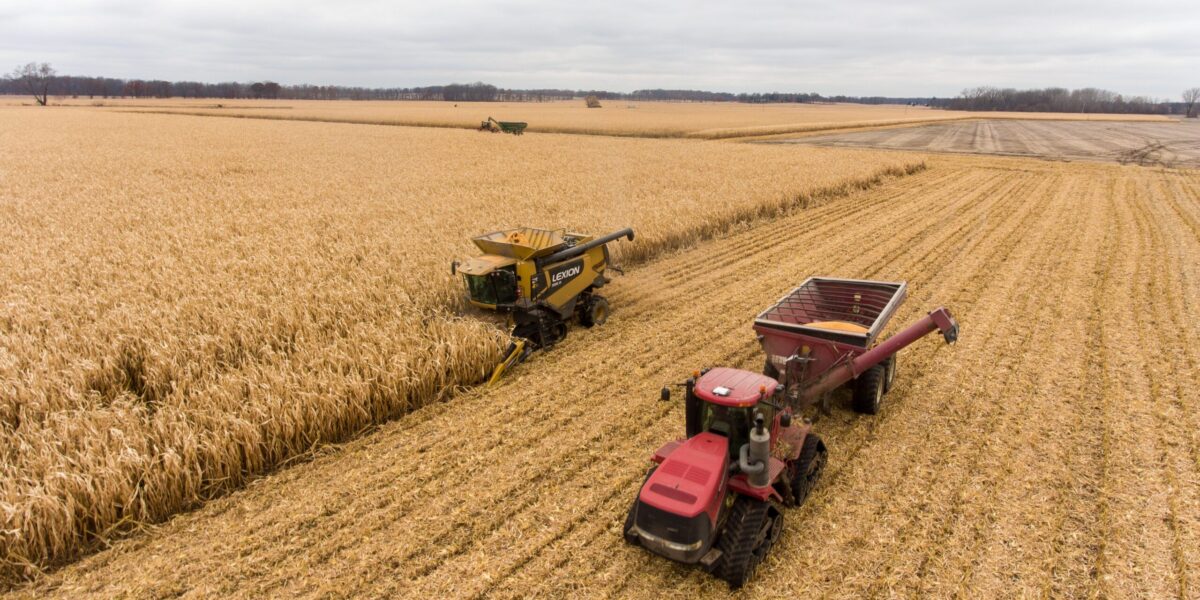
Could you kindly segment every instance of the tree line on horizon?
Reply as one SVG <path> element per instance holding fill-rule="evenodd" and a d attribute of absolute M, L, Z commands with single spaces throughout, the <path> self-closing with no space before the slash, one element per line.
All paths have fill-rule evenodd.
<path fill-rule="evenodd" d="M 46 104 L 49 96 L 101 98 L 189 98 L 309 100 L 424 100 L 461 102 L 539 102 L 594 97 L 600 100 L 627 100 L 693 102 L 785 103 L 820 103 L 903 104 L 953 110 L 980 111 L 1105 113 L 1168 114 L 1195 114 L 1197 89 L 1184 91 L 1184 102 L 1172 102 L 1140 96 L 1125 97 L 1115 92 L 1095 88 L 1069 89 L 1055 87 L 1023 90 L 985 86 L 968 88 L 955 98 L 824 95 L 813 93 L 735 93 L 672 89 L 647 89 L 626 93 L 597 90 L 543 89 L 506 89 L 482 82 L 416 87 L 377 88 L 330 85 L 288 85 L 270 81 L 214 83 L 58 75 L 48 63 L 31 63 L 0 79 L 0 94 L 32 94 L 39 104 Z"/>
<path fill-rule="evenodd" d="M 958 97 L 941 100 L 936 105 L 950 110 L 1034 112 L 1170 114 L 1176 112 L 1189 112 L 1178 108 L 1189 108 L 1180 103 L 1167 102 L 1142 96 L 1125 97 L 1118 93 L 1096 88 L 1069 89 L 1058 87 L 1024 90 L 983 86 L 964 90 Z M 1189 92 L 1184 92 L 1185 103 Z"/>

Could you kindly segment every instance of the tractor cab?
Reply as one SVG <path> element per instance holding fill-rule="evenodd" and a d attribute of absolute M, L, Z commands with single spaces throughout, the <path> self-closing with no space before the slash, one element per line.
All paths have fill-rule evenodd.
<path fill-rule="evenodd" d="M 749 441 L 749 433 L 760 413 L 768 427 L 773 423 L 776 411 L 774 403 L 759 401 L 774 395 L 778 384 L 776 380 L 767 376 L 737 369 L 720 367 L 704 371 L 700 376 L 690 383 L 685 402 L 686 434 L 689 438 L 704 432 L 710 432 L 728 438 L 730 458 L 735 461 L 740 447 Z"/>
<path fill-rule="evenodd" d="M 625 538 L 663 556 L 685 563 L 698 563 L 708 570 L 722 570 L 722 557 L 734 554 L 732 547 L 716 548 L 722 527 L 746 509 L 746 502 L 757 502 L 773 523 L 778 513 L 769 503 L 785 499 L 780 490 L 791 482 L 783 473 L 788 464 L 771 454 L 774 441 L 781 432 L 797 449 L 808 427 L 791 427 L 790 412 L 781 413 L 787 418 L 777 418 L 776 400 L 782 391 L 775 379 L 760 374 L 731 368 L 714 368 L 695 373 L 686 383 L 685 417 L 687 438 L 663 445 L 651 459 L 658 465 L 651 469 L 628 515 L 625 526 Z M 669 401 L 669 388 L 664 388 L 662 398 Z M 755 525 L 755 533 L 771 531 Z M 794 462 L 795 454 L 783 458 Z"/>

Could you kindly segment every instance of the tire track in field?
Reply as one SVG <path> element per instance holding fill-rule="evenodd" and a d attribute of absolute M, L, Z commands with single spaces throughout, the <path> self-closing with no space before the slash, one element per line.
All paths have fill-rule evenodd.
<path fill-rule="evenodd" d="M 837 449 L 838 458 L 831 466 L 831 470 L 835 470 L 837 465 L 853 460 L 856 452 L 852 450 L 848 452 L 843 450 L 849 441 L 842 439 L 838 436 L 859 429 L 870 428 L 881 419 L 890 418 L 894 413 L 894 409 L 887 409 L 881 416 L 869 419 L 856 419 L 852 417 L 846 421 L 846 425 L 837 432 L 832 432 L 832 437 L 828 426 L 829 420 L 837 417 L 828 417 L 818 424 L 818 428 L 822 430 L 822 435 L 827 437 Z M 638 566 L 622 568 L 621 563 L 616 563 L 617 566 L 612 566 L 596 578 L 605 581 L 627 581 L 628 577 L 637 576 Z M 590 563 L 599 565 L 614 564 L 612 560 L 606 557 L 619 554 L 622 547 L 610 539 L 610 545 L 599 546 L 597 554 Z M 958 286 L 953 277 L 941 277 L 936 280 L 937 285 L 944 285 L 948 289 L 958 289 L 976 291 L 981 289 L 977 286 Z M 579 548 L 591 543 L 591 538 L 599 528 L 593 525 L 586 534 L 580 535 L 581 539 L 576 541 L 571 554 L 577 553 Z M 550 562 L 548 570 L 536 572 L 532 575 L 525 578 L 521 581 L 537 581 L 540 573 L 544 575 L 561 567 L 562 561 L 556 560 Z M 924 279 L 933 276 L 933 272 L 923 272 L 912 278 L 914 289 L 928 289 Z M 979 244 L 983 241 L 979 236 L 969 235 L 964 237 L 964 249 L 971 248 L 970 244 Z M 1004 232 L 1003 228 L 998 227 L 988 231 L 987 235 L 997 235 Z M 900 394 L 905 384 L 905 379 L 903 378 L 893 395 Z M 908 315 L 898 315 L 895 320 L 902 322 L 908 319 Z M 619 540 L 619 531 L 615 530 L 611 533 L 613 540 Z M 920 367 L 914 370 L 913 378 L 920 378 Z M 961 232 L 952 232 L 951 238 L 962 238 Z M 932 345 L 932 353 L 940 352 L 940 346 Z M 827 484 L 833 477 L 832 473 L 824 479 L 823 485 Z M 807 507 L 798 511 L 789 511 L 789 515 L 809 510 Z M 655 583 L 670 586 L 671 582 L 663 581 Z M 1003 198 L 1002 194 L 988 194 L 997 198 Z M 947 244 L 947 252 L 951 251 L 954 245 Z M 957 299 L 953 301 L 953 306 L 961 306 Z M 622 588 L 618 588 L 612 592 L 621 594 Z M 564 590 L 555 590 L 549 595 L 554 595 Z M 631 485 L 630 498 L 636 488 Z M 975 254 L 969 254 L 972 258 L 983 256 Z M 916 312 L 924 309 L 918 308 L 909 311 Z M 928 351 L 931 349 L 922 346 L 922 350 Z M 935 296 L 941 296 L 941 293 L 934 293 Z M 619 524 L 614 524 L 610 528 L 619 526 Z M 1014 216 L 1014 222 L 1020 222 Z M 755 356 L 757 359 L 757 351 L 755 347 Z M 920 365 L 917 361 L 913 365 Z M 913 256 L 918 256 L 914 251 Z M 627 505 L 628 498 L 624 501 Z M 891 403 L 895 404 L 895 398 Z M 784 534 L 786 538 L 789 534 Z M 854 444 L 858 446 L 862 444 Z"/>
<path fill-rule="evenodd" d="M 876 422 L 878 417 L 874 419 L 864 420 L 858 420 L 857 423 L 859 428 L 868 427 Z M 822 428 L 823 435 L 829 435 L 830 433 L 827 421 L 824 421 L 818 426 Z M 845 445 L 843 440 L 837 439 L 834 443 L 839 450 L 838 451 L 839 455 L 842 453 L 841 448 Z M 918 276 L 914 278 L 917 282 L 914 284 L 916 288 L 924 289 L 924 284 L 919 282 L 923 276 Z M 844 461 L 839 456 L 839 460 L 834 462 L 831 466 L 836 473 L 836 466 Z M 898 315 L 896 319 L 898 321 L 902 321 L 908 318 L 904 315 Z M 836 475 L 830 474 L 826 479 L 827 482 Z M 857 420 L 852 418 L 846 422 L 852 424 Z M 885 418 L 892 413 L 885 412 L 883 416 Z M 915 312 L 921 310 L 921 308 L 911 309 Z M 997 194 L 996 196 L 1001 198 L 1004 196 Z M 757 350 L 755 350 L 755 356 L 757 359 Z M 598 560 L 597 563 L 601 563 L 603 561 Z M 665 581 L 664 585 L 669 585 Z M 753 367 L 757 365 L 749 365 Z M 966 288 L 969 289 L 976 289 L 974 288 Z M 853 272 L 857 273 L 858 271 Z"/>
<path fill-rule="evenodd" d="M 950 398 L 945 406 L 933 414 L 931 418 L 946 422 L 937 432 L 946 439 L 924 440 L 921 445 L 936 448 L 934 453 L 923 453 L 910 457 L 902 452 L 889 452 L 888 445 L 905 442 L 906 436 L 898 432 L 882 437 L 876 446 L 897 465 L 887 465 L 886 471 L 899 473 L 894 481 L 880 481 L 871 518 L 860 518 L 861 526 L 854 539 L 882 538 L 866 545 L 853 565 L 846 564 L 829 578 L 848 580 L 848 590 L 860 589 L 859 593 L 872 594 L 871 586 L 876 585 L 875 574 L 885 570 L 894 546 L 905 545 L 910 534 L 943 522 L 946 516 L 919 508 L 930 503 L 929 497 L 939 488 L 950 486 L 950 490 L 936 496 L 955 498 L 958 479 L 928 481 L 927 473 L 935 468 L 952 472 L 970 470 L 953 467 L 960 461 L 971 462 L 978 452 L 977 436 L 954 436 L 957 430 L 975 431 L 995 425 L 994 414 L 974 411 L 965 419 L 956 414 L 956 398 Z M 1026 234 L 1006 263 L 1005 278 L 1001 280 L 999 298 L 1008 298 L 1019 288 L 1024 275 L 1041 255 L 1035 251 L 1052 232 L 1044 223 Z M 981 364 L 1013 363 L 1013 354 L 994 356 L 990 350 L 1008 345 L 1020 346 L 1012 337 L 990 333 L 993 318 L 986 321 L 972 319 L 974 326 L 963 331 L 973 331 L 972 343 L 958 349 L 972 354 L 971 361 Z M 962 389 L 959 394 L 992 398 L 1001 394 L 986 387 Z M 981 299 L 974 308 L 989 306 L 988 295 Z M 1001 379 L 991 383 L 1003 390 L 1007 380 Z M 897 423 L 896 429 L 908 429 L 912 425 Z M 1024 302 L 1032 303 L 1036 295 L 1027 295 Z M 886 535 L 879 533 L 880 526 L 885 527 Z M 1011 317 L 1000 320 L 1011 325 Z M 906 502 L 918 504 L 916 511 Z M 1040 198 L 1042 193 L 1032 195 Z"/>
<path fill-rule="evenodd" d="M 900 200 L 914 188 L 909 180 L 900 180 L 894 185 L 878 188 L 878 194 L 856 194 L 837 202 L 826 211 L 816 214 L 810 209 L 802 212 L 812 217 L 803 221 L 803 231 L 805 236 L 818 239 L 833 234 L 849 220 L 855 220 L 868 216 L 879 209 L 879 205 L 887 205 Z M 745 243 L 737 247 L 723 247 L 703 264 L 719 264 L 726 266 L 745 257 L 748 248 L 755 248 L 776 243 L 781 231 L 786 231 L 787 227 L 756 227 L 746 233 Z M 698 265 L 682 262 L 673 267 L 665 269 L 660 277 L 664 285 L 679 285 L 695 278 Z M 953 185 L 954 172 L 935 173 L 928 171 L 919 175 L 921 187 Z M 914 217 L 920 213 L 920 206 L 909 203 L 904 205 L 905 218 Z M 641 300 L 643 290 L 634 290 L 629 298 Z M 990 185 L 990 181 L 979 182 L 980 187 Z M 956 187 L 960 189 L 965 188 L 960 181 Z M 789 225 L 793 230 L 797 225 Z"/>
<path fill-rule="evenodd" d="M 1085 499 L 1066 492 L 1085 472 L 1099 468 L 1070 451 L 1074 444 L 1049 444 L 1045 442 L 1078 435 L 1073 428 L 1077 411 L 1084 410 L 1076 377 L 1087 365 L 1082 353 L 1064 355 L 1046 336 L 1046 327 L 1026 327 L 1024 340 L 1014 348 L 1021 366 L 1009 378 L 997 399 L 999 412 L 955 491 L 954 518 L 932 538 L 913 542 L 930 550 L 937 568 L 921 584 L 930 589 L 953 590 L 957 595 L 1035 594 L 1044 588 L 1043 577 L 1056 556 L 1052 541 L 1069 510 L 1090 510 Z M 1053 190 L 1053 201 L 1071 212 L 1070 218 L 1062 218 L 1055 252 L 1028 273 L 1028 285 L 1047 287 L 1051 292 L 1015 315 L 1021 322 L 1055 325 L 1053 336 L 1075 340 L 1085 332 L 1085 322 L 1073 317 L 1087 313 L 1088 297 L 1072 291 L 1087 290 L 1101 257 L 1104 215 L 1097 205 L 1078 202 L 1078 198 L 1095 196 L 1097 182 L 1075 180 Z M 1018 538 L 1024 542 L 1009 548 L 998 561 L 996 548 L 1004 548 Z M 1072 457 L 1085 461 L 1068 467 Z M 1022 497 L 1029 503 L 1010 501 Z M 1081 500 L 1086 506 L 1071 506 Z"/>
<path fill-rule="evenodd" d="M 1181 269 L 1162 268 L 1173 261 L 1173 248 L 1190 245 L 1186 239 L 1175 239 L 1179 246 L 1165 239 L 1163 225 L 1171 221 L 1191 226 L 1178 210 L 1175 199 L 1163 188 L 1161 179 L 1150 180 L 1138 177 L 1139 193 L 1135 195 L 1136 223 L 1153 256 L 1160 257 L 1160 261 L 1148 261 L 1140 264 L 1141 279 L 1149 285 L 1136 285 L 1135 305 L 1144 308 L 1134 313 L 1138 322 L 1139 348 L 1144 349 L 1143 374 L 1149 386 L 1148 393 L 1155 422 L 1154 429 L 1158 434 L 1156 442 L 1161 476 L 1166 489 L 1165 507 L 1172 536 L 1171 558 L 1175 571 L 1179 598 L 1197 594 L 1187 566 L 1200 563 L 1200 544 L 1197 539 L 1198 522 L 1194 514 L 1200 504 L 1195 481 L 1189 479 L 1196 466 L 1197 447 L 1194 439 L 1189 439 L 1197 424 L 1194 418 L 1195 397 L 1188 401 L 1183 380 L 1188 380 L 1186 362 L 1184 351 L 1186 344 L 1181 335 L 1186 326 L 1179 319 L 1174 300 L 1179 297 L 1170 282 Z M 1167 198 L 1173 210 L 1164 223 L 1160 202 L 1146 202 L 1147 198 Z M 1162 361 L 1153 361 L 1154 356 L 1162 357 Z"/>
<path fill-rule="evenodd" d="M 1147 261 L 1152 254 L 1146 222 L 1131 180 L 1121 181 L 1116 223 L 1119 261 L 1116 277 L 1109 279 L 1116 287 L 1101 306 L 1104 317 L 1100 330 L 1105 356 L 1105 403 L 1108 414 L 1104 420 L 1105 460 L 1101 490 L 1104 501 L 1101 547 L 1097 563 L 1096 593 L 1102 595 L 1127 595 L 1138 591 L 1157 597 L 1178 594 L 1178 583 L 1184 575 L 1168 558 L 1172 553 L 1171 510 L 1164 498 L 1156 498 L 1161 476 L 1158 443 L 1154 435 L 1153 396 L 1142 353 L 1127 350 L 1141 347 L 1139 311 L 1145 309 L 1133 299 L 1148 282 Z"/>
<path fill-rule="evenodd" d="M 741 334 L 745 338 L 749 338 L 750 344 L 744 344 L 747 350 L 746 354 L 751 355 L 751 348 L 755 347 L 752 337 Z M 768 285 L 778 285 L 777 278 L 773 278 L 764 276 L 758 276 L 758 278 L 769 282 Z M 903 246 L 912 244 L 912 238 L 906 241 L 897 239 L 892 241 L 891 243 Z M 929 229 L 927 228 L 923 228 L 915 233 L 917 237 L 928 235 Z M 653 444 L 649 443 L 644 446 L 642 454 L 649 451 Z M 469 564 L 474 561 L 468 560 L 464 560 L 464 564 Z M 739 335 L 739 333 L 735 331 L 734 335 Z M 757 350 L 752 353 L 757 354 Z M 743 244 L 739 244 L 739 246 L 744 246 Z M 640 473 L 637 478 L 640 479 Z M 749 365 L 753 367 L 757 365 Z M 857 273 L 857 270 L 853 271 Z"/>

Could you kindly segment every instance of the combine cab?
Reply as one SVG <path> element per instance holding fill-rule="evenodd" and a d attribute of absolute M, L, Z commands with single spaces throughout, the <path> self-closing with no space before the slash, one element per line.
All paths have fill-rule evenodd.
<path fill-rule="evenodd" d="M 610 281 L 605 274 L 610 265 L 607 244 L 621 238 L 634 239 L 633 230 L 627 228 L 599 238 L 557 230 L 518 228 L 481 235 L 472 240 L 483 254 L 464 263 L 453 262 L 452 272 L 463 275 L 470 304 L 483 309 L 509 313 L 514 324 L 513 335 L 517 340 L 509 349 L 505 360 L 493 374 L 492 381 L 534 349 L 551 347 L 567 335 L 567 322 L 574 319 L 586 327 L 603 324 L 609 316 L 609 304 L 596 291 Z"/>
<path fill-rule="evenodd" d="M 894 365 L 894 353 L 934 330 L 940 330 L 949 344 L 957 338 L 958 325 L 943 307 L 880 344 L 874 344 L 881 329 L 904 297 L 905 284 L 812 278 L 758 316 L 754 325 L 768 356 L 764 374 L 728 368 L 715 368 L 697 372 L 684 383 L 686 439 L 669 442 L 653 453 L 652 466 L 625 520 L 624 540 L 679 562 L 698 565 L 738 588 L 746 582 L 781 534 L 784 507 L 802 504 L 816 484 L 826 463 L 827 449 L 808 421 L 795 415 L 834 388 L 856 380 L 867 380 L 880 397 L 886 389 L 885 363 Z M 870 413 L 879 409 L 879 396 L 859 409 Z M 670 400 L 670 388 L 663 388 L 662 400 Z"/>

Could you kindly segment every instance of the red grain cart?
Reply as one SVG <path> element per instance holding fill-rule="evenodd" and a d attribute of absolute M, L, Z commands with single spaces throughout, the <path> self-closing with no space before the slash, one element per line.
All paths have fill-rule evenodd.
<path fill-rule="evenodd" d="M 763 372 L 785 386 L 787 397 L 801 410 L 824 396 L 826 392 L 846 383 L 852 387 L 854 408 L 861 413 L 875 414 L 879 411 L 883 395 L 891 389 L 897 369 L 896 352 L 932 331 L 940 330 L 948 344 L 957 340 L 958 326 L 945 308 L 939 308 L 921 320 L 883 342 L 876 344 L 879 335 L 906 296 L 907 283 L 811 277 L 756 317 L 754 326 L 767 357 Z"/>

